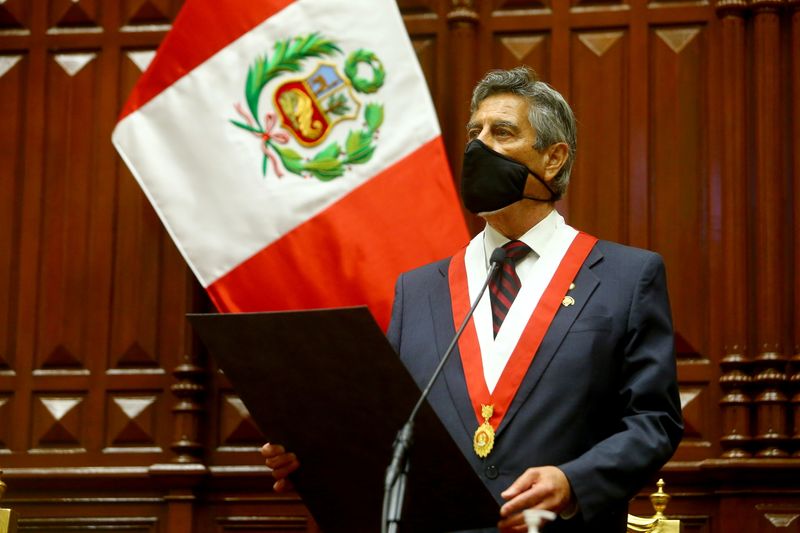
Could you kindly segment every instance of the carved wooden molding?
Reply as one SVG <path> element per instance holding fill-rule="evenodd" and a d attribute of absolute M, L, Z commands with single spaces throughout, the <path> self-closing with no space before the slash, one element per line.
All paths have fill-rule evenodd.
<path fill-rule="evenodd" d="M 474 6 L 474 0 L 452 0 L 452 9 L 448 12 L 447 17 L 448 22 L 455 24 L 469 24 L 473 25 L 477 24 L 479 20 L 479 16 Z"/>
<path fill-rule="evenodd" d="M 199 438 L 199 425 L 203 408 L 200 399 L 206 388 L 199 382 L 205 373 L 204 369 L 196 365 L 188 356 L 184 356 L 184 362 L 172 371 L 178 381 L 170 388 L 179 401 L 173 408 L 175 423 L 174 441 L 170 447 L 177 455 L 173 462 L 178 463 L 200 463 L 204 447 Z"/>
<path fill-rule="evenodd" d="M 751 0 L 751 4 L 753 11 L 757 12 L 776 11 L 786 5 L 786 0 Z"/>
<path fill-rule="evenodd" d="M 748 4 L 747 0 L 719 0 L 715 6 L 718 17 L 733 16 L 743 17 L 748 9 Z"/>

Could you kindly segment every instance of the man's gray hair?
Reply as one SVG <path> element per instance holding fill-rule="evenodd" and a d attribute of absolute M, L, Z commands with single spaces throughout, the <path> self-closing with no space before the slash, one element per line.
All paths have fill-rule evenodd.
<path fill-rule="evenodd" d="M 540 151 L 556 143 L 563 142 L 569 146 L 568 159 L 550 185 L 559 198 L 566 192 L 577 148 L 576 133 L 576 120 L 569 105 L 559 92 L 546 83 L 539 80 L 535 72 L 528 67 L 523 66 L 508 70 L 493 70 L 487 73 L 474 89 L 471 102 L 471 113 L 475 112 L 482 101 L 490 96 L 497 94 L 513 94 L 526 98 L 529 103 L 529 120 L 536 133 L 536 140 L 533 148 Z"/>

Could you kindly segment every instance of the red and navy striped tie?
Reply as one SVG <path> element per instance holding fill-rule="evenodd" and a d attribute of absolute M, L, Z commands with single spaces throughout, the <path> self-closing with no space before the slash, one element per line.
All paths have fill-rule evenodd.
<path fill-rule="evenodd" d="M 502 267 L 490 282 L 489 286 L 493 320 L 493 329 L 495 337 L 521 287 L 521 283 L 514 266 L 531 251 L 530 247 L 518 240 L 513 240 L 502 246 L 506 253 L 506 259 L 503 263 Z"/>

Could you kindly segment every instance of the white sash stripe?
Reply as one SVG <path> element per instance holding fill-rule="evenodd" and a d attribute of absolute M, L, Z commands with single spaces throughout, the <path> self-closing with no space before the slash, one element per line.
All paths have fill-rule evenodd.
<path fill-rule="evenodd" d="M 484 375 L 489 392 L 493 391 L 529 320 L 567 251 L 579 232 L 563 222 L 563 218 L 560 217 L 554 234 L 536 262 L 527 273 L 521 273 L 522 286 L 505 319 L 496 338 L 493 337 L 493 330 L 490 299 L 487 291 L 477 306 L 474 317 L 483 365 Z M 470 298 L 470 302 L 475 300 L 487 274 L 486 259 L 483 243 L 483 231 L 469 242 L 465 255 L 465 262 Z"/>

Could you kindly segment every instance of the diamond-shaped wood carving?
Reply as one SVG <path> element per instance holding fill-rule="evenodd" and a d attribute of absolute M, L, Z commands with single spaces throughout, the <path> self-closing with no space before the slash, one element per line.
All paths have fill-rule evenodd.
<path fill-rule="evenodd" d="M 12 396 L 0 395 L 0 449 L 9 448 L 9 442 L 8 442 L 11 430 L 12 420 L 11 414 L 12 410 Z"/>
<path fill-rule="evenodd" d="M 28 7 L 31 1 L 27 0 L 6 0 L 0 2 L 0 28 L 5 29 L 15 29 L 28 28 L 29 16 Z"/>
<path fill-rule="evenodd" d="M 702 438 L 703 418 L 704 405 L 705 400 L 704 389 L 700 388 L 681 387 L 679 393 L 685 428 L 684 433 L 684 438 Z"/>
<path fill-rule="evenodd" d="M 155 441 L 154 434 L 156 426 L 156 413 L 157 397 L 150 395 L 145 396 L 117 395 L 110 398 L 108 409 L 108 421 L 107 446 L 118 447 L 152 445 Z"/>
<path fill-rule="evenodd" d="M 432 4 L 436 3 L 431 0 L 398 0 L 397 3 L 401 13 L 405 15 L 416 14 L 427 14 L 436 13 L 436 7 Z"/>
<path fill-rule="evenodd" d="M 98 9 L 99 0 L 51 0 L 50 4 L 48 21 L 51 27 L 82 27 L 99 26 Z"/>
<path fill-rule="evenodd" d="M 690 42 L 695 39 L 700 32 L 700 28 L 676 28 L 674 29 L 664 29 L 656 30 L 656 34 L 678 55 L 686 46 Z"/>
<path fill-rule="evenodd" d="M 0 351 L 0 371 L 7 370 L 10 368 L 10 360 L 9 362 L 10 357 L 6 355 L 3 351 Z"/>
<path fill-rule="evenodd" d="M 535 49 L 545 43 L 545 37 L 541 35 L 533 35 L 529 36 L 524 36 L 504 37 L 499 40 L 509 52 L 520 62 L 524 62 Z"/>
<path fill-rule="evenodd" d="M 66 54 L 58 54 L 54 56 L 54 59 L 59 66 L 71 77 L 75 76 L 81 70 L 96 57 L 96 53 L 70 53 Z"/>
<path fill-rule="evenodd" d="M 263 435 L 257 427 L 252 419 L 250 414 L 241 399 L 236 396 L 227 395 L 222 398 L 222 403 L 220 411 L 220 444 L 223 446 L 235 446 L 252 445 L 257 446 L 263 443 Z"/>
<path fill-rule="evenodd" d="M 0 79 L 8 72 L 13 69 L 15 65 L 17 65 L 22 58 L 22 56 L 16 55 L 4 55 L 0 57 Z"/>
<path fill-rule="evenodd" d="M 576 7 L 593 6 L 605 6 L 624 5 L 628 3 L 624 1 L 618 0 L 573 0 L 572 5 Z"/>
<path fill-rule="evenodd" d="M 144 72 L 154 57 L 156 52 L 153 50 L 143 50 L 139 51 L 131 51 L 126 54 L 133 64 L 135 64 L 139 71 Z"/>
<path fill-rule="evenodd" d="M 676 331 L 674 334 L 676 355 L 678 359 L 696 359 L 702 357 L 698 351 L 683 335 Z"/>
<path fill-rule="evenodd" d="M 528 11 L 546 8 L 551 4 L 549 0 L 536 1 L 526 0 L 495 0 L 492 8 L 496 11 L 505 11 L 510 10 L 519 11 L 526 10 Z"/>
<path fill-rule="evenodd" d="M 42 364 L 42 368 L 65 368 L 72 369 L 81 367 L 82 363 L 77 355 L 63 345 L 59 344 L 48 354 Z"/>
<path fill-rule="evenodd" d="M 123 24 L 130 25 L 153 24 L 161 24 L 170 23 L 174 13 L 172 8 L 173 0 L 125 0 L 123 3 Z"/>
<path fill-rule="evenodd" d="M 623 32 L 617 32 L 583 33 L 579 35 L 579 40 L 597 56 L 601 57 L 623 36 Z"/>
<path fill-rule="evenodd" d="M 34 448 L 52 447 L 69 448 L 80 447 L 83 412 L 83 396 L 39 397 L 34 398 L 32 413 L 33 418 L 32 425 L 33 429 L 32 442 Z"/>
<path fill-rule="evenodd" d="M 118 359 L 117 364 L 120 367 L 141 367 L 145 366 L 150 367 L 158 364 L 153 354 L 147 352 L 138 342 L 134 341 L 123 353 Z"/>

